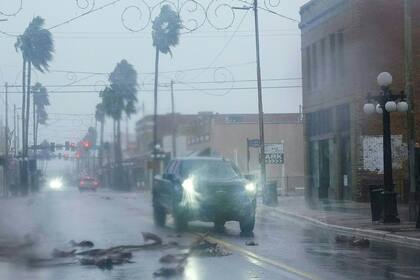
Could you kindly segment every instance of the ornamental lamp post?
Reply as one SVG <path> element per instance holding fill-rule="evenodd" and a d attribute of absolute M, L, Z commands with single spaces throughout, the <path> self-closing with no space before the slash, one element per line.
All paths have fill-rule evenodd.
<path fill-rule="evenodd" d="M 366 114 L 371 114 L 375 113 L 382 114 L 383 120 L 383 155 L 384 177 L 383 208 L 384 210 L 383 223 L 400 223 L 398 216 L 396 194 L 394 189 L 392 163 L 391 133 L 390 118 L 390 114 L 393 112 L 399 112 L 406 113 L 408 110 L 408 106 L 403 93 L 399 94 L 393 94 L 390 87 L 392 85 L 393 79 L 391 74 L 387 72 L 381 72 L 377 78 L 377 82 L 381 90 L 379 95 L 373 96 L 368 95 L 367 102 L 364 106 L 363 109 Z"/>

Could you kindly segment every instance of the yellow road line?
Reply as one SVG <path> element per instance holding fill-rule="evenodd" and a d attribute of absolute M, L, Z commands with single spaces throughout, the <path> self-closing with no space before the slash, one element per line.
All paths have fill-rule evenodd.
<path fill-rule="evenodd" d="M 208 236 L 205 238 L 210 241 L 218 243 L 222 245 L 228 249 L 239 252 L 240 253 L 256 260 L 276 267 L 288 272 L 306 279 L 314 280 L 318 280 L 320 279 L 310 274 L 296 269 L 290 266 L 280 262 L 261 256 L 254 253 L 239 246 L 233 244 L 229 242 L 216 238 L 212 236 Z"/>

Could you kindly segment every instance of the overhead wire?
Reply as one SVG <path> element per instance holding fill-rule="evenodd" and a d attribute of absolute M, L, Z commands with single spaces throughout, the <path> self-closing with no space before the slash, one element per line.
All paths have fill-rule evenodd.
<path fill-rule="evenodd" d="M 70 23 L 80 18 L 85 17 L 85 16 L 101 10 L 113 5 L 114 5 L 117 3 L 123 1 L 121 0 L 115 0 L 99 7 L 92 9 L 86 12 L 62 22 L 48 28 L 48 30 L 51 30 L 56 28 Z"/>
<path fill-rule="evenodd" d="M 193 80 L 195 80 L 199 77 L 205 72 L 212 67 L 225 51 L 228 47 L 237 34 L 241 26 L 245 20 L 249 12 L 249 9 L 243 16 L 237 27 L 220 51 L 217 54 L 207 68 L 203 69 L 199 74 L 195 76 Z"/>

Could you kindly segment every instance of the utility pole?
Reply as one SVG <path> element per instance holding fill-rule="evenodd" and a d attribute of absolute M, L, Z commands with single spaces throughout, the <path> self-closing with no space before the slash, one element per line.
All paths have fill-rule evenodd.
<path fill-rule="evenodd" d="M 14 151 L 14 157 L 16 157 L 17 153 L 17 130 L 16 123 L 17 125 L 16 116 L 16 106 L 14 103 L 14 107 L 13 122 L 14 131 L 13 135 L 14 143 L 13 141 Z"/>
<path fill-rule="evenodd" d="M 252 7 L 248 6 L 240 7 L 232 7 L 233 9 L 238 10 L 247 10 L 254 9 L 255 38 L 256 48 L 257 74 L 258 96 L 259 129 L 260 151 L 260 169 L 261 177 L 260 182 L 263 189 L 263 201 L 268 202 L 269 198 L 267 197 L 268 193 L 266 187 L 266 174 L 265 151 L 264 121 L 263 103 L 262 96 L 262 86 L 260 52 L 259 31 L 258 4 L 258 0 L 254 0 Z"/>
<path fill-rule="evenodd" d="M 8 160 L 9 154 L 9 142 L 8 113 L 8 85 L 6 82 L 5 87 L 5 157 L 4 176 L 4 186 L 3 195 L 7 197 L 8 189 L 8 175 L 9 169 L 8 171 L 9 161 L 8 163 L 9 159 Z"/>
<path fill-rule="evenodd" d="M 267 199 L 267 195 L 268 193 L 266 187 L 266 174 L 265 151 L 265 146 L 264 123 L 264 117 L 263 106 L 262 93 L 261 70 L 260 52 L 259 33 L 258 6 L 258 0 L 254 0 L 254 5 L 255 27 L 256 48 L 257 70 L 258 97 L 259 126 L 260 142 L 260 157 L 261 179 L 261 183 L 263 190 L 263 198 Z"/>
<path fill-rule="evenodd" d="M 158 116 L 157 117 L 158 109 L 158 80 L 159 58 L 159 50 L 156 46 L 155 72 L 154 91 L 154 105 L 153 126 L 153 156 L 152 160 L 153 164 L 152 171 L 152 188 L 154 185 L 154 179 L 156 175 L 157 171 L 157 163 L 158 165 L 157 156 L 157 126 L 158 126 L 157 122 Z"/>
<path fill-rule="evenodd" d="M 415 119 L 414 93 L 413 84 L 413 69 L 412 64 L 413 60 L 412 39 L 412 19 L 411 12 L 412 0 L 404 0 L 404 20 L 405 56 L 405 90 L 409 107 L 407 115 L 408 143 L 408 155 L 409 177 L 410 194 L 409 195 L 409 221 L 415 221 L 416 219 L 416 169 L 415 157 L 416 158 Z"/>
<path fill-rule="evenodd" d="M 171 102 L 172 120 L 172 157 L 175 158 L 176 158 L 177 154 L 176 147 L 176 140 L 177 130 L 176 125 L 177 125 L 175 117 L 175 112 L 174 93 L 174 82 L 172 79 L 171 84 Z"/>

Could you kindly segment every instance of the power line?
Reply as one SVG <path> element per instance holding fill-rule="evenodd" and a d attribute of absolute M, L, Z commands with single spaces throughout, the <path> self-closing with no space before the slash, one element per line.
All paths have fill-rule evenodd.
<path fill-rule="evenodd" d="M 244 80 L 222 81 L 202 81 L 190 82 L 176 81 L 175 84 L 185 85 L 186 84 L 213 84 L 234 83 L 239 83 L 254 82 L 257 80 L 251 79 L 244 79 Z M 68 84 L 66 85 L 43 85 L 44 87 L 49 88 L 53 88 L 60 87 L 58 88 L 75 87 L 95 87 L 99 85 L 95 84 Z M 301 80 L 301 78 L 271 78 L 267 79 L 263 79 L 262 81 L 270 82 L 275 81 L 286 81 Z M 10 88 L 18 88 L 22 87 L 22 85 L 9 85 Z M 169 86 L 169 84 L 163 83 L 159 84 L 160 87 L 165 87 Z M 141 83 L 141 85 L 155 85 L 152 83 Z M 54 91 L 59 91 L 59 89 L 55 89 Z"/>
<path fill-rule="evenodd" d="M 265 11 L 273 14 L 282 18 L 290 20 L 295 22 L 299 22 L 299 21 L 295 19 L 276 12 L 274 11 L 261 6 L 258 6 L 258 8 Z M 248 2 L 244 0 L 237 0 L 245 4 L 249 5 L 250 8 L 251 6 L 252 8 L 253 4 Z"/>
<path fill-rule="evenodd" d="M 190 72 L 197 71 L 205 69 L 207 70 L 213 69 L 217 69 L 233 67 L 237 67 L 254 64 L 256 62 L 254 61 L 249 61 L 243 63 L 224 65 L 220 66 L 208 67 L 203 67 L 189 68 L 177 70 L 167 71 L 161 71 L 158 73 L 163 74 L 175 73 Z M 82 74 L 103 75 L 108 75 L 111 73 L 109 72 L 95 72 L 85 71 L 63 70 L 53 70 L 55 69 L 48 71 L 51 72 L 61 73 L 76 74 Z M 154 75 L 154 72 L 140 72 L 139 75 Z"/>
<path fill-rule="evenodd" d="M 254 87 L 220 87 L 218 88 L 185 88 L 181 89 L 179 88 L 178 87 L 177 92 L 181 92 L 202 91 L 224 91 L 228 90 L 228 91 L 251 90 L 255 90 L 258 88 Z M 69 91 L 50 91 L 49 93 L 72 94 L 94 93 L 98 94 L 98 91 L 90 90 L 73 90 Z M 294 85 L 290 86 L 266 86 L 262 88 L 264 89 L 283 89 L 302 88 L 302 86 L 298 85 Z M 153 93 L 153 89 L 144 90 L 144 89 L 139 92 L 142 92 Z M 8 92 L 11 94 L 20 94 L 23 92 L 17 91 L 13 92 Z M 169 88 L 164 90 L 159 90 L 161 91 L 166 92 L 170 92 Z M 4 93 L 5 92 L 0 92 L 0 93 Z"/>
<path fill-rule="evenodd" d="M 237 27 L 225 44 L 223 47 L 208 66 L 208 67 L 202 70 L 193 80 L 197 79 L 199 77 L 205 72 L 212 67 L 215 63 L 225 51 L 232 41 L 233 40 L 244 21 L 249 11 L 247 11 L 243 16 Z"/>
<path fill-rule="evenodd" d="M 50 30 L 51 30 L 61 26 L 72 22 L 78 19 L 90 14 L 98 11 L 122 1 L 123 0 L 116 0 L 111 2 L 97 8 L 90 10 L 75 17 L 69 19 L 61 23 L 55 25 L 47 29 Z"/>

